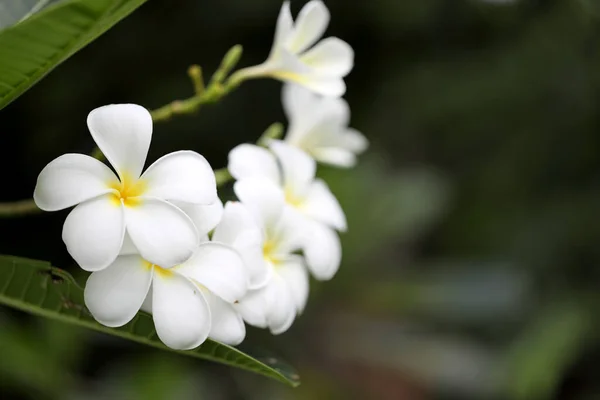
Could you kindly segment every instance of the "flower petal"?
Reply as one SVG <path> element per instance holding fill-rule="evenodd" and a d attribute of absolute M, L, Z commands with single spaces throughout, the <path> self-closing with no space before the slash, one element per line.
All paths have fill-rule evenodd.
<path fill-rule="evenodd" d="M 343 147 L 355 153 L 361 153 L 365 151 L 369 146 L 369 142 L 364 135 L 360 132 L 352 128 L 348 128 L 342 136 Z"/>
<path fill-rule="evenodd" d="M 277 335 L 286 332 L 292 324 L 296 316 L 296 307 L 292 293 L 285 280 L 275 272 L 272 278 L 265 288 L 267 300 L 267 304 L 269 304 L 269 312 L 267 318 L 267 323 L 272 334 Z"/>
<path fill-rule="evenodd" d="M 232 176 L 237 180 L 252 177 L 265 178 L 277 184 L 280 184 L 280 175 L 276 159 L 269 151 L 259 146 L 248 144 L 240 144 L 230 151 L 228 158 L 228 169 Z"/>
<path fill-rule="evenodd" d="M 180 202 L 171 202 L 188 215 L 194 224 L 200 236 L 206 235 L 217 226 L 221 219 L 223 214 L 223 205 L 220 199 L 217 198 L 217 200 L 211 204 L 207 205 L 203 205 Z"/>
<path fill-rule="evenodd" d="M 312 184 L 302 205 L 302 211 L 308 216 L 319 222 L 323 223 L 343 232 L 347 229 L 347 224 L 345 215 L 338 201 L 324 181 L 320 179 L 316 179 Z"/>
<path fill-rule="evenodd" d="M 105 268 L 117 258 L 123 242 L 125 231 L 125 226 L 122 206 L 113 202 L 112 194 L 107 194 L 81 203 L 73 209 L 67 217 L 63 226 L 62 237 L 69 253 L 73 258 L 85 271 L 97 271 Z"/>
<path fill-rule="evenodd" d="M 313 223 L 311 235 L 306 237 L 304 249 L 304 253 L 307 263 L 309 269 L 316 279 L 321 280 L 328 280 L 332 278 L 339 268 L 341 260 L 341 247 L 340 240 L 337 233 L 332 229 L 320 223 Z"/>
<path fill-rule="evenodd" d="M 132 255 L 136 254 L 139 255 L 139 251 L 136 247 L 131 238 L 126 230 L 123 240 L 123 242 L 120 250 L 119 255 Z"/>
<path fill-rule="evenodd" d="M 248 281 L 247 273 L 241 256 L 232 247 L 219 243 L 210 242 L 200 244 L 193 256 L 186 262 L 174 268 L 176 272 L 206 287 L 212 292 L 226 301 L 232 303 L 239 300 L 246 294 Z"/>
<path fill-rule="evenodd" d="M 281 141 L 271 141 L 270 146 L 271 150 L 275 153 L 282 168 L 283 174 L 284 188 L 288 202 L 290 201 L 290 196 L 292 201 L 299 200 L 305 196 L 309 187 L 315 176 L 316 170 L 316 162 L 306 153 L 302 150 Z"/>
<path fill-rule="evenodd" d="M 288 37 L 291 32 L 293 28 L 293 21 L 290 9 L 290 1 L 284 1 L 279 13 L 277 21 L 275 34 L 273 46 L 271 53 L 272 54 L 276 51 L 279 46 L 283 45 L 283 41 Z"/>
<path fill-rule="evenodd" d="M 237 181 L 234 185 L 234 192 L 239 199 L 250 211 L 264 228 L 267 229 L 275 225 L 283 209 L 284 203 L 284 194 L 282 190 L 272 182 L 268 180 L 257 178 L 247 178 Z"/>
<path fill-rule="evenodd" d="M 327 76 L 344 77 L 352 70 L 354 63 L 354 52 L 351 46 L 341 39 L 334 37 L 330 37 L 319 42 L 316 46 L 309 50 L 300 57 L 301 61 L 313 69 L 318 71 L 320 75 Z"/>
<path fill-rule="evenodd" d="M 122 180 L 137 179 L 141 174 L 147 155 L 152 135 L 152 117 L 146 109 L 138 105 L 132 104 L 113 104 L 94 109 L 88 116 L 87 121 L 88 127 L 95 142 L 119 175 Z"/>
<path fill-rule="evenodd" d="M 329 23 L 330 17 L 329 11 L 322 1 L 318 0 L 312 0 L 305 5 L 301 10 L 295 22 L 294 27 L 286 43 L 286 47 L 295 53 L 300 53 L 314 44 L 324 33 Z"/>
<path fill-rule="evenodd" d="M 235 310 L 239 312 L 245 322 L 251 325 L 260 328 L 267 328 L 267 317 L 269 310 L 269 305 L 267 301 L 267 297 L 264 295 L 266 286 L 260 289 L 249 291 L 245 297 L 241 299 L 236 303 L 234 305 Z"/>
<path fill-rule="evenodd" d="M 346 91 L 346 86 L 342 77 L 324 77 L 312 74 L 314 75 L 304 75 L 297 77 L 294 81 L 299 83 L 316 93 L 323 96 L 335 97 L 339 97 L 344 95 Z"/>
<path fill-rule="evenodd" d="M 91 157 L 79 154 L 65 154 L 50 162 L 39 174 L 33 197 L 37 206 L 44 211 L 55 211 L 67 208 L 90 199 L 114 191 L 109 186 L 110 182 L 117 181 L 117 177 L 106 165 Z"/>
<path fill-rule="evenodd" d="M 136 255 L 119 256 L 110 266 L 103 270 L 92 273 L 87 280 L 84 292 L 85 305 L 97 321 L 106 326 L 113 327 L 122 326 L 131 320 L 140 309 L 148 292 L 152 279 L 152 266 Z"/>
<path fill-rule="evenodd" d="M 316 160 L 322 163 L 344 168 L 353 167 L 356 163 L 356 158 L 355 154 L 350 151 L 341 148 L 331 147 L 321 147 L 319 148 L 312 149 L 311 153 Z"/>
<path fill-rule="evenodd" d="M 204 157 L 194 151 L 178 151 L 163 156 L 151 165 L 144 173 L 141 178 L 146 185 L 144 195 L 167 200 L 180 201 L 198 204 L 210 204 L 217 200 L 216 184 L 214 172 Z"/>
<path fill-rule="evenodd" d="M 312 91 L 308 90 L 302 86 L 294 83 L 288 83 L 283 85 L 282 92 L 282 102 L 285 114 L 290 123 L 294 123 L 299 120 L 313 114 L 316 110 L 314 106 L 320 103 L 319 99 Z"/>
<path fill-rule="evenodd" d="M 140 203 L 130 207 L 125 207 L 125 218 L 129 235 L 131 239 L 143 258 L 156 265 L 167 268 L 183 263 L 192 256 L 199 242 L 199 235 L 192 221 L 185 213 L 175 206 L 163 200 L 147 197 L 139 197 Z"/>
<path fill-rule="evenodd" d="M 270 276 L 270 270 L 267 266 L 263 258 L 263 236 L 261 228 L 249 210 L 241 202 L 228 202 L 225 207 L 222 219 L 215 229 L 212 238 L 213 242 L 220 242 L 231 246 L 237 250 L 241 256 L 243 260 L 249 276 L 249 280 L 248 285 L 249 289 L 256 289 L 265 285 Z"/>
<path fill-rule="evenodd" d="M 277 268 L 277 272 L 281 278 L 285 281 L 292 296 L 298 314 L 302 313 L 308 300 L 309 290 L 309 279 L 307 270 L 300 257 L 295 257 L 280 264 Z"/>
<path fill-rule="evenodd" d="M 274 227 L 269 230 L 267 238 L 272 247 L 271 253 L 276 259 L 283 260 L 288 259 L 292 253 L 301 250 L 306 240 L 306 236 L 311 234 L 312 226 L 313 221 L 308 218 L 296 209 L 290 206 L 286 206 Z"/>
<path fill-rule="evenodd" d="M 152 313 L 157 335 L 166 346 L 179 350 L 188 350 L 197 347 L 205 341 L 211 329 L 211 313 L 207 302 L 199 288 L 185 277 L 168 270 L 159 271 L 155 271 L 152 286 Z"/>
<path fill-rule="evenodd" d="M 226 302 L 216 295 L 205 289 L 201 291 L 208 302 L 211 313 L 211 329 L 209 335 L 211 339 L 231 345 L 238 345 L 244 340 L 246 332 L 245 325 L 241 315 L 237 311 L 232 304 Z"/>

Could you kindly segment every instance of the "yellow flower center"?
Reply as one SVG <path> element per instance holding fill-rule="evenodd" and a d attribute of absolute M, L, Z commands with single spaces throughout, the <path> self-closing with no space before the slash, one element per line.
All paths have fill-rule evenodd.
<path fill-rule="evenodd" d="M 282 261 L 276 256 L 278 255 L 274 254 L 276 249 L 276 243 L 272 240 L 266 240 L 263 246 L 263 257 L 266 261 L 270 262 L 274 265 L 276 265 Z"/>
<path fill-rule="evenodd" d="M 304 201 L 304 199 L 298 196 L 291 190 L 286 188 L 284 192 L 285 196 L 285 199 L 286 203 L 296 208 L 300 208 L 303 207 Z"/>
<path fill-rule="evenodd" d="M 154 268 L 154 273 L 162 278 L 168 278 L 173 276 L 174 272 L 170 269 L 163 268 L 159 266 L 151 264 L 151 263 L 145 260 L 144 261 L 144 267 L 148 269 L 149 270 L 153 268 Z"/>
<path fill-rule="evenodd" d="M 141 202 L 140 196 L 143 194 L 146 189 L 146 185 L 144 181 L 140 180 L 136 180 L 127 175 L 123 175 L 121 182 L 117 180 L 109 183 L 109 187 L 115 190 L 113 194 L 112 199 L 116 205 L 120 205 L 122 200 L 124 205 L 129 207 L 137 205 Z"/>

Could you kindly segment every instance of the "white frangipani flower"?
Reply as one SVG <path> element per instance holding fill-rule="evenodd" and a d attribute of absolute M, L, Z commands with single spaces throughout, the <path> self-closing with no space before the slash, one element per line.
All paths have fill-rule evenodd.
<path fill-rule="evenodd" d="M 341 260 L 341 244 L 336 231 L 345 231 L 347 227 L 345 215 L 337 200 L 323 180 L 315 178 L 316 168 L 315 160 L 303 151 L 295 147 L 280 141 L 272 141 L 270 145 L 272 152 L 256 145 L 244 144 L 238 146 L 229 153 L 228 168 L 232 176 L 238 180 L 238 184 L 250 179 L 264 179 L 277 184 L 289 209 L 304 217 L 302 227 L 296 228 L 303 231 L 303 248 L 308 267 L 314 276 L 320 280 L 327 280 L 333 277 L 338 270 Z"/>
<path fill-rule="evenodd" d="M 336 37 L 329 37 L 319 41 L 329 24 L 330 16 L 329 11 L 321 0 L 311 0 L 302 9 L 294 23 L 291 13 L 289 1 L 285 1 L 281 9 L 277 23 L 274 41 L 270 54 L 266 61 L 260 65 L 240 70 L 238 74 L 242 76 L 269 76 L 283 81 L 294 82 L 302 85 L 317 93 L 328 96 L 340 96 L 345 93 L 346 87 L 343 78 L 353 69 L 354 57 L 354 52 L 349 44 Z"/>
<path fill-rule="evenodd" d="M 180 151 L 165 155 L 154 163 L 142 174 L 152 135 L 152 119 L 149 112 L 141 106 L 130 104 L 103 106 L 92 111 L 87 118 L 88 127 L 97 145 L 117 172 L 118 177 L 103 163 L 89 156 L 78 154 L 64 154 L 51 162 L 40 172 L 34 194 L 34 199 L 38 207 L 46 211 L 54 211 L 76 206 L 68 216 L 63 227 L 62 237 L 70 254 L 83 269 L 90 271 L 101 270 L 114 263 L 122 246 L 124 235 L 128 234 L 143 258 L 151 263 L 166 268 L 180 264 L 191 257 L 199 242 L 199 235 L 191 219 L 170 201 L 199 204 L 211 204 L 217 199 L 215 176 L 206 159 L 197 153 L 189 151 Z"/>
<path fill-rule="evenodd" d="M 282 101 L 289 123 L 285 138 L 286 142 L 303 150 L 320 162 L 340 167 L 350 167 L 356 165 L 356 155 L 366 150 L 368 146 L 368 141 L 361 133 L 354 129 L 348 127 L 350 116 L 350 111 L 347 103 L 343 98 L 324 97 L 316 95 L 312 92 L 298 85 L 292 84 L 285 84 L 282 91 Z"/>
<path fill-rule="evenodd" d="M 302 313 L 308 297 L 308 276 L 303 258 L 292 253 L 300 248 L 302 241 L 302 230 L 296 214 L 285 207 L 282 193 L 273 183 L 263 179 L 249 179 L 235 183 L 234 190 L 241 202 L 230 202 L 226 204 L 222 221 L 215 229 L 212 240 L 230 244 L 241 254 L 250 273 L 253 289 L 248 291 L 247 295 L 236 303 L 235 307 L 247 323 L 262 328 L 269 328 L 273 334 L 283 333 L 291 326 L 297 314 Z"/>
<path fill-rule="evenodd" d="M 183 264 L 170 268 L 162 268 L 150 263 L 137 254 L 122 254 L 109 266 L 101 271 L 93 272 L 88 279 L 84 292 L 85 304 L 97 321 L 109 327 L 117 327 L 128 323 L 140 309 L 150 312 L 153 316 L 157 335 L 169 347 L 182 350 L 196 348 L 209 337 L 231 344 L 239 344 L 245 336 L 245 328 L 242 320 L 231 304 L 245 296 L 248 279 L 242 259 L 237 252 L 228 246 L 217 243 L 208 242 L 200 244 L 193 256 Z"/>

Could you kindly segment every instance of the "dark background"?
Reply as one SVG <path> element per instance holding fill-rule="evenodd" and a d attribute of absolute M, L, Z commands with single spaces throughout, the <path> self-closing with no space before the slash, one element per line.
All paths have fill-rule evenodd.
<path fill-rule="evenodd" d="M 344 38 L 356 51 L 355 68 L 346 81 L 353 126 L 367 135 L 372 145 L 354 170 L 320 169 L 347 213 L 350 229 L 343 237 L 343 265 L 333 281 L 312 284 L 309 306 L 288 332 L 277 337 L 250 328 L 246 342 L 281 355 L 298 369 L 304 383 L 295 391 L 256 375 L 131 344 L 122 340 L 0 309 L 0 393 L 2 397 L 92 399 L 117 398 L 162 399 L 596 399 L 600 398 L 599 342 L 600 225 L 598 221 L 600 198 L 600 7 L 592 0 L 505 1 L 461 0 L 392 0 L 362 1 L 326 0 L 333 18 L 327 34 Z M 245 46 L 240 67 L 261 63 L 269 52 L 280 3 L 272 0 L 186 1 L 152 0 L 69 60 L 0 113 L 2 201 L 31 197 L 38 172 L 50 161 L 65 152 L 90 152 L 94 145 L 84 122 L 89 111 L 104 104 L 133 102 L 152 109 L 193 93 L 185 69 L 196 62 L 210 75 L 232 44 Z M 193 149 L 203 154 L 216 169 L 225 166 L 228 150 L 242 142 L 254 142 L 271 122 L 286 122 L 281 107 L 279 81 L 249 81 L 215 105 L 206 106 L 199 113 L 156 125 L 149 161 L 174 150 Z M 0 221 L 0 253 L 43 259 L 83 277 L 68 255 L 59 235 L 67 211 Z M 295 15 L 304 3 L 294 0 L 291 7 Z"/>

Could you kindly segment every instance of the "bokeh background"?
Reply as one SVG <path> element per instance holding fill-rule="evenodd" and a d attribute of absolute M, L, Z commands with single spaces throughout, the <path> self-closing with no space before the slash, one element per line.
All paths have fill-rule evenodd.
<path fill-rule="evenodd" d="M 372 145 L 354 170 L 319 169 L 347 212 L 350 229 L 343 237 L 343 266 L 331 282 L 313 282 L 308 308 L 287 333 L 276 337 L 250 328 L 247 339 L 252 346 L 281 356 L 297 368 L 304 383 L 294 390 L 260 376 L 144 347 L 123 340 L 0 308 L 0 394 L 2 398 L 47 399 L 542 399 L 600 400 L 600 337 L 599 333 L 600 235 L 600 6 L 593 0 L 387 0 L 369 1 L 325 0 L 333 17 L 328 33 L 346 40 L 356 49 L 356 67 L 347 80 L 353 126 L 367 135 Z M 232 44 L 245 46 L 241 66 L 258 64 L 268 55 L 280 2 L 271 0 L 152 0 L 68 61 L 0 113 L 1 200 L 30 198 L 38 173 L 47 162 L 66 152 L 88 152 L 94 147 L 84 122 L 89 110 L 108 103 L 134 102 L 152 108 L 193 94 L 185 69 L 196 62 L 210 74 Z M 266 127 L 277 121 L 286 123 L 281 106 L 279 81 L 249 81 L 216 105 L 205 106 L 199 113 L 156 125 L 149 162 L 176 149 L 194 149 L 204 154 L 215 168 L 225 166 L 228 150 L 242 142 L 254 142 Z M 0 221 L 0 253 L 49 260 L 55 265 L 78 274 L 59 237 L 66 211 Z M 292 0 L 294 14 L 305 2 Z M 226 199 L 232 192 L 226 187 L 220 194 Z"/>

